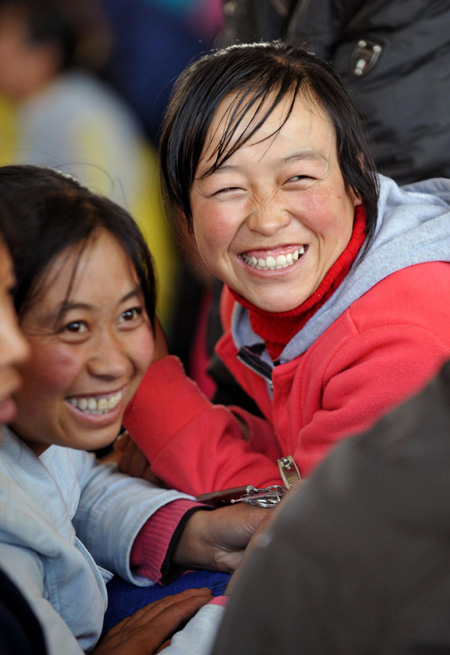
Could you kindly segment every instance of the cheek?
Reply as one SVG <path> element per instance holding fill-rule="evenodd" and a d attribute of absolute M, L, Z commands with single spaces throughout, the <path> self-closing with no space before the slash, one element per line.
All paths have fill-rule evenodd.
<path fill-rule="evenodd" d="M 339 241 L 350 238 L 353 223 L 354 213 L 353 204 L 345 194 L 341 196 L 321 193 L 312 191 L 308 196 L 307 212 L 305 212 L 304 224 L 316 235 L 323 238 L 338 238 Z"/>
<path fill-rule="evenodd" d="M 216 208 L 199 217 L 194 216 L 194 235 L 198 250 L 202 258 L 209 267 L 216 262 L 217 256 L 226 251 L 232 242 L 237 230 L 235 223 L 226 211 L 220 211 Z"/>
<path fill-rule="evenodd" d="M 82 362 L 80 358 L 79 353 L 75 354 L 70 348 L 65 345 L 44 345 L 41 343 L 35 347 L 32 340 L 32 350 L 31 357 L 27 364 L 23 369 L 24 389 L 32 389 L 34 394 L 41 396 L 64 392 L 64 390 L 69 388 L 76 380 L 82 370 Z"/>

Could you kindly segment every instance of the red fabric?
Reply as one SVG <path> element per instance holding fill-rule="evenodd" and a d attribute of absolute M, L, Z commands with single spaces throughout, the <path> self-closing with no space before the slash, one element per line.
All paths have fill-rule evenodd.
<path fill-rule="evenodd" d="M 212 405 L 186 377 L 178 360 L 171 356 L 159 360 L 149 368 L 125 415 L 125 425 L 150 460 L 154 474 L 171 486 L 193 494 L 251 483 L 258 486 L 281 482 L 275 457 L 292 453 L 304 477 L 309 474 L 336 443 L 345 437 L 367 428 L 382 414 L 422 387 L 450 354 L 450 303 L 442 301 L 450 288 L 450 265 L 446 263 L 428 263 L 410 267 L 389 276 L 356 301 L 306 352 L 292 361 L 275 367 L 273 375 L 273 402 L 270 397 L 265 382 L 236 358 L 236 349 L 229 331 L 232 305 L 229 292 L 224 291 L 224 324 L 226 332 L 218 346 L 218 352 L 243 388 L 256 400 L 267 420 L 257 418 L 239 409 L 240 417 L 248 424 L 249 438 L 245 441 L 232 409 Z"/>
<path fill-rule="evenodd" d="M 130 557 L 130 565 L 136 575 L 150 579 L 158 583 L 161 578 L 161 571 L 172 536 L 180 521 L 186 512 L 197 504 L 191 501 L 180 499 L 166 505 L 154 513 L 141 529 L 133 544 Z"/>
<path fill-rule="evenodd" d="M 333 294 L 347 275 L 364 242 L 366 224 L 364 208 L 360 205 L 356 207 L 354 227 L 351 238 L 345 249 L 331 267 L 319 286 L 311 296 L 298 307 L 292 310 L 280 313 L 273 313 L 257 308 L 241 296 L 230 289 L 230 293 L 238 302 L 249 310 L 250 322 L 253 330 L 264 340 L 267 351 L 274 361 L 279 356 L 284 348 L 314 314 Z"/>

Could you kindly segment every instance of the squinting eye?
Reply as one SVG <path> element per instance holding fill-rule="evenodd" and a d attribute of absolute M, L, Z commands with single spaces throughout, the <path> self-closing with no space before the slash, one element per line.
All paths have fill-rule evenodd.
<path fill-rule="evenodd" d="M 214 193 L 213 192 L 213 196 L 218 196 L 216 195 L 224 194 L 237 191 L 239 191 L 242 189 L 239 187 L 225 187 L 227 188 L 220 189 Z"/>
<path fill-rule="evenodd" d="M 142 308 L 140 307 L 136 307 L 127 310 L 122 313 L 120 317 L 120 321 L 127 321 L 125 322 L 131 321 L 141 316 L 143 312 Z"/>
<path fill-rule="evenodd" d="M 293 176 L 286 181 L 288 182 L 294 182 L 311 179 L 310 176 L 304 175 L 295 175 L 297 176 Z"/>

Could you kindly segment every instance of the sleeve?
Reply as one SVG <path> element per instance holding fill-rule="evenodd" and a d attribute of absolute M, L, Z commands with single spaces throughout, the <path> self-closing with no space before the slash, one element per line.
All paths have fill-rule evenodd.
<path fill-rule="evenodd" d="M 55 610 L 52 605 L 44 596 L 44 578 L 45 572 L 39 559 L 27 548 L 20 548 L 15 545 L 0 542 L 0 559 L 3 568 L 11 579 L 17 586 L 29 603 L 43 630 L 48 653 L 48 655 L 83 655 L 83 651 L 67 624 Z"/>
<path fill-rule="evenodd" d="M 158 510 L 144 525 L 141 529 L 133 544 L 130 557 L 130 565 L 137 576 L 148 578 L 155 582 L 167 583 L 180 575 L 185 569 L 173 565 L 171 560 L 176 546 L 189 519 L 196 510 L 210 510 L 214 508 L 199 504 L 195 505 L 191 501 L 183 500 L 176 500 Z"/>
<path fill-rule="evenodd" d="M 264 485 L 279 483 L 280 479 L 276 458 L 281 456 L 273 428 L 269 422 L 242 410 L 212 404 L 201 392 L 195 383 L 187 377 L 179 360 L 173 356 L 167 356 L 157 361 L 149 367 L 137 392 L 129 404 L 124 417 L 124 425 L 150 462 L 153 473 L 170 487 L 176 487 L 194 495 L 247 484 Z M 241 421 L 246 423 L 248 430 L 248 442 L 243 437 L 237 414 Z"/>
<path fill-rule="evenodd" d="M 310 474 L 336 444 L 345 438 L 366 430 L 379 418 L 423 387 L 450 355 L 449 345 L 443 341 L 429 329 L 413 324 L 393 323 L 371 328 L 355 334 L 332 353 L 325 368 L 322 380 L 310 386 L 321 390 L 319 399 L 307 394 L 303 412 L 310 417 L 299 433 L 297 451 L 293 453 L 303 476 Z"/>
<path fill-rule="evenodd" d="M 201 608 L 197 614 L 188 622 L 184 629 L 176 633 L 172 638 L 170 645 L 162 651 L 166 655 L 209 655 L 224 612 L 225 608 L 211 601 L 209 604 Z"/>
<path fill-rule="evenodd" d="M 73 522 L 78 536 L 99 565 L 119 575 L 127 581 L 140 586 L 151 584 L 148 579 L 135 575 L 131 568 L 131 549 L 138 534 L 144 525 L 159 509 L 176 500 L 185 499 L 194 504 L 192 497 L 175 491 L 162 489 L 148 482 L 119 473 L 115 464 L 104 464 L 97 461 L 94 456 L 80 451 L 77 464 L 81 489 L 80 501 Z"/>

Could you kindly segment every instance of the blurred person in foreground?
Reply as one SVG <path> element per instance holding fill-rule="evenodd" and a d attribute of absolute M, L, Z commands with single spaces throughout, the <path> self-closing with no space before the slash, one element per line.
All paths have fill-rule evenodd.
<path fill-rule="evenodd" d="M 18 366 L 23 363 L 29 354 L 29 346 L 19 330 L 13 304 L 12 293 L 15 283 L 15 278 L 10 251 L 14 230 L 13 218 L 2 203 L 0 207 L 0 450 L 2 439 L 2 424 L 12 419 L 16 410 L 13 395 L 19 387 L 20 381 Z M 0 567 L 0 655 L 46 655 L 46 649 L 42 630 L 29 604 L 17 587 Z"/>
<path fill-rule="evenodd" d="M 213 655 L 268 655 L 300 652 L 304 655 L 364 655 L 438 655 L 450 652 L 450 631 L 448 619 L 450 604 L 450 363 L 447 362 L 425 389 L 380 420 L 371 430 L 339 445 L 300 489 L 292 492 L 281 508 L 269 532 L 256 542 L 254 551 L 235 586 L 213 650 Z"/>

